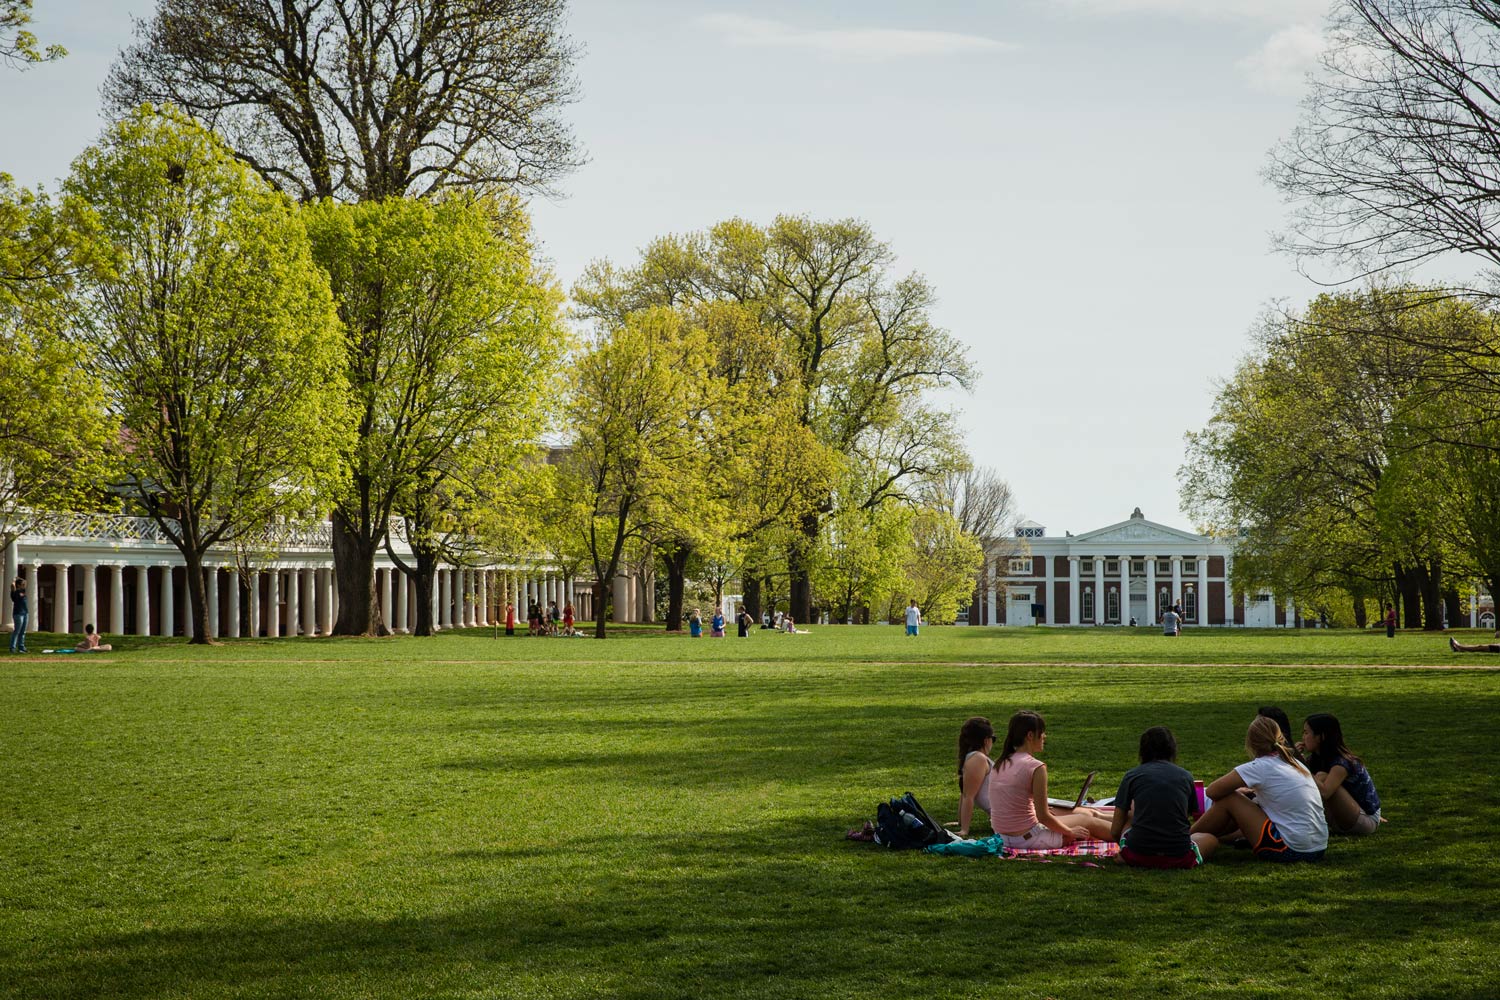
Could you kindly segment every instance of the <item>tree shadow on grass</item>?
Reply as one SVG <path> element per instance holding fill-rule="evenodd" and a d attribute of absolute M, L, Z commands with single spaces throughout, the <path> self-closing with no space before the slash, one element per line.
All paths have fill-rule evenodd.
<path fill-rule="evenodd" d="M 825 830 L 805 818 L 735 832 L 579 836 L 537 850 L 441 851 L 412 861 L 461 872 L 468 885 L 456 899 L 413 898 L 386 915 L 357 914 L 357 895 L 331 899 L 324 914 L 248 912 L 196 927 L 143 927 L 122 933 L 88 926 L 39 946 L 13 941 L 4 947 L 6 994 L 20 997 L 297 996 L 506 996 L 623 997 L 866 996 L 918 990 L 925 996 L 1084 996 L 1103 988 L 1134 996 L 1148 974 L 1154 995 L 1221 997 L 1297 992 L 1322 982 L 1318 995 L 1437 995 L 1478 998 L 1500 970 L 1494 950 L 1475 946 L 1497 932 L 1495 914 L 1481 908 L 1433 905 L 1424 887 L 1462 878 L 1466 866 L 1435 849 L 1415 859 L 1419 879 L 1395 859 L 1352 870 L 1334 866 L 1279 867 L 1246 861 L 1173 874 L 933 857 L 828 841 Z M 1373 988 L 1396 966 L 1422 971 L 1397 994 Z M 558 880 L 536 883 L 537 870 L 555 870 Z M 563 876 L 588 865 L 585 884 Z M 1494 885 L 1471 886 L 1480 899 Z"/>

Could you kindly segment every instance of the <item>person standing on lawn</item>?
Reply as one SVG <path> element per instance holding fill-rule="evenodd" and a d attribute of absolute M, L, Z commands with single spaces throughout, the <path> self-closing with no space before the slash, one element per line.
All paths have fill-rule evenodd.
<path fill-rule="evenodd" d="M 507 602 L 505 613 L 505 634 L 508 636 L 514 636 L 515 632 L 516 618 L 516 612 L 514 602 Z"/>
<path fill-rule="evenodd" d="M 1180 615 L 1173 609 L 1169 608 L 1162 617 L 1163 631 L 1164 636 L 1179 636 L 1181 619 Z"/>
<path fill-rule="evenodd" d="M 921 622 L 921 613 L 914 598 L 910 602 L 905 613 L 906 636 L 917 636 Z"/>
<path fill-rule="evenodd" d="M 10 640 L 10 652 L 15 653 L 26 653 L 25 637 L 29 616 L 26 579 L 18 575 L 13 582 L 10 596 L 13 604 L 13 630 Z"/>
<path fill-rule="evenodd" d="M 574 629 L 575 609 L 572 602 L 568 601 L 563 610 L 563 616 L 564 634 L 570 636 L 572 635 Z"/>

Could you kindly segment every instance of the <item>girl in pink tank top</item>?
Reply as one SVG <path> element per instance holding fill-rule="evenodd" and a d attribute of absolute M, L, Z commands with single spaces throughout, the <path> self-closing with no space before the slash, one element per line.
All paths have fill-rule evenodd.
<path fill-rule="evenodd" d="M 1055 814 L 1047 804 L 1047 773 L 1045 764 L 1036 756 L 1045 749 L 1045 720 L 1036 712 L 1020 711 L 1011 717 L 1001 753 L 989 777 L 989 798 L 992 828 L 1015 847 L 1045 849 L 1067 846 L 1077 839 L 1091 837 L 1103 839 L 1108 836 L 1111 821 L 1096 810 L 1085 808 Z"/>

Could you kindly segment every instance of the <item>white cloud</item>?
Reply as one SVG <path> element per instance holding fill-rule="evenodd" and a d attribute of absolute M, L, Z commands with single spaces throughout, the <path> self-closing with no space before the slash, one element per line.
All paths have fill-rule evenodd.
<path fill-rule="evenodd" d="M 699 18 L 699 24 L 721 34 L 735 45 L 808 50 L 848 59 L 878 60 L 994 52 L 1014 49 L 1015 45 L 983 36 L 952 32 L 858 27 L 832 29 L 809 29 L 779 21 L 732 14 L 716 14 Z"/>
<path fill-rule="evenodd" d="M 1297 24 L 1276 32 L 1257 50 L 1238 62 L 1237 67 L 1255 89 L 1272 94 L 1294 96 L 1302 92 L 1306 74 L 1315 68 L 1325 44 L 1325 37 L 1318 28 L 1304 24 Z"/>
<path fill-rule="evenodd" d="M 1053 4 L 1078 12 L 1102 15 L 1131 15 L 1148 14 L 1195 20 L 1239 20 L 1281 25 L 1292 23 L 1321 23 L 1330 9 L 1332 0 L 1052 0 Z"/>

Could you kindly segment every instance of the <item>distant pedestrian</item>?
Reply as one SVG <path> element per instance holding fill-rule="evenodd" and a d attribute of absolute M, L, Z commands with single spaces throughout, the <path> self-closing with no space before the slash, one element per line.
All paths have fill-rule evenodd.
<path fill-rule="evenodd" d="M 505 613 L 506 636 L 514 636 L 516 623 L 516 610 L 513 602 L 507 602 Z"/>
<path fill-rule="evenodd" d="M 570 600 L 566 604 L 563 610 L 563 621 L 565 634 L 571 636 L 574 630 L 575 610 L 574 606 Z"/>
<path fill-rule="evenodd" d="M 1163 616 L 1162 620 L 1163 628 L 1163 634 L 1166 636 L 1179 636 L 1181 620 L 1180 616 L 1174 609 L 1168 609 Z"/>
<path fill-rule="evenodd" d="M 918 636 L 921 623 L 921 613 L 914 598 L 910 602 L 905 613 L 905 635 L 910 636 Z"/>
<path fill-rule="evenodd" d="M 10 596 L 12 601 L 14 626 L 10 641 L 10 649 L 12 653 L 26 653 L 25 635 L 29 618 L 29 608 L 26 583 L 23 577 L 17 576 L 13 582 Z"/>
<path fill-rule="evenodd" d="M 711 619 L 711 637 L 717 638 L 721 638 L 725 637 L 725 630 L 726 620 L 721 608 L 716 608 Z"/>
<path fill-rule="evenodd" d="M 1396 609 L 1393 603 L 1388 609 L 1385 617 L 1386 633 L 1388 638 L 1395 638 L 1397 616 Z"/>
<path fill-rule="evenodd" d="M 748 637 L 750 628 L 753 622 L 752 618 L 747 611 L 742 608 L 737 615 L 738 637 Z"/>
<path fill-rule="evenodd" d="M 702 633 L 702 621 L 700 613 L 698 609 L 694 609 L 690 614 L 689 619 L 689 632 L 691 637 L 696 638 L 701 637 Z"/>

